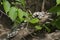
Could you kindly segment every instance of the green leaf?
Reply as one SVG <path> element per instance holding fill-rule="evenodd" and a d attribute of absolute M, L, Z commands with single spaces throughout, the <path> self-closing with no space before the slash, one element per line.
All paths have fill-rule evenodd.
<path fill-rule="evenodd" d="M 58 12 L 60 11 L 60 5 L 57 5 L 48 10 L 48 12 L 55 12 L 53 13 Z"/>
<path fill-rule="evenodd" d="M 24 20 L 23 15 L 24 15 L 21 9 L 18 9 L 18 16 L 21 21 L 23 21 Z"/>
<path fill-rule="evenodd" d="M 15 1 L 19 1 L 21 0 L 17 0 Z"/>
<path fill-rule="evenodd" d="M 50 28 L 49 28 L 46 26 L 44 26 L 47 31 L 50 32 L 51 32 Z"/>
<path fill-rule="evenodd" d="M 56 28 L 60 29 L 60 17 L 56 19 L 54 23 L 56 27 Z"/>
<path fill-rule="evenodd" d="M 11 5 L 10 4 L 7 0 L 3 0 L 3 6 L 6 13 L 9 12 Z"/>
<path fill-rule="evenodd" d="M 39 19 L 35 18 L 33 19 L 32 20 L 31 18 L 30 23 L 34 23 L 32 24 L 37 23 L 39 22 Z"/>
<path fill-rule="evenodd" d="M 28 16 L 27 12 L 22 11 L 21 9 L 18 9 L 18 16 L 21 21 L 24 21 L 25 17 L 24 19 L 25 16 L 27 18 Z M 24 16 L 24 17 L 23 18 L 23 16 Z"/>
<path fill-rule="evenodd" d="M 24 7 L 26 3 L 26 1 L 24 0 L 20 0 L 21 3 Z"/>
<path fill-rule="evenodd" d="M 57 12 L 57 16 L 59 16 L 60 14 L 60 12 Z"/>
<path fill-rule="evenodd" d="M 15 0 L 21 3 L 20 4 L 24 5 L 23 6 L 24 8 L 26 4 L 26 0 Z"/>
<path fill-rule="evenodd" d="M 38 25 L 34 27 L 37 29 L 35 30 L 41 30 L 42 28 L 42 27 Z"/>
<path fill-rule="evenodd" d="M 60 4 L 60 0 L 56 0 L 57 5 Z"/>
<path fill-rule="evenodd" d="M 13 7 L 12 6 L 9 12 L 9 17 L 13 20 L 11 21 L 15 21 L 17 17 L 17 8 Z"/>

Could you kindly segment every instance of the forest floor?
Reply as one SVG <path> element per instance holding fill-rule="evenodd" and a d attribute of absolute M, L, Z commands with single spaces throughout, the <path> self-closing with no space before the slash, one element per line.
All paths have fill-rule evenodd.
<path fill-rule="evenodd" d="M 60 40 L 60 30 L 55 30 L 49 33 L 48 32 L 45 32 L 45 30 L 42 31 L 39 30 L 39 31 L 34 31 L 34 29 L 28 29 L 28 28 L 24 28 L 20 30 L 19 31 L 17 35 L 12 38 L 10 40 Z M 3 40 L 3 38 L 6 38 L 7 34 L 11 31 L 11 27 L 13 26 L 11 24 L 12 22 L 11 22 L 11 19 L 7 15 L 1 13 L 1 11 L 0 11 L 0 40 Z M 41 11 L 41 3 L 39 3 L 40 2 L 35 0 L 35 2 L 34 2 L 31 0 L 31 1 L 30 0 L 27 1 L 27 7 L 26 7 L 27 9 L 31 10 L 32 13 L 37 12 L 37 11 Z M 52 2 L 53 4 L 51 5 L 51 4 L 50 5 L 48 1 L 46 2 L 46 5 L 45 8 L 47 8 L 45 9 L 45 12 L 46 10 L 54 6 L 55 4 Z M 32 2 L 31 1 L 32 1 Z M 37 5 L 38 4 L 38 5 Z"/>

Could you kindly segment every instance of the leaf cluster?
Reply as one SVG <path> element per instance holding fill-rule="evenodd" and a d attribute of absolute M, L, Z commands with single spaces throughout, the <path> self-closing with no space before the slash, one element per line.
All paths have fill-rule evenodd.
<path fill-rule="evenodd" d="M 10 1 L 4 0 L 3 0 L 2 5 L 3 3 L 3 7 L 5 11 L 8 16 L 9 17 L 10 17 L 13 22 L 17 24 L 23 22 L 32 23 L 30 24 L 34 25 L 34 28 L 38 29 L 36 30 L 41 30 L 43 28 L 39 23 L 40 20 L 36 18 L 33 18 L 31 14 L 26 11 L 23 11 L 23 10 L 16 7 L 17 6 L 13 6 L 8 2 Z M 56 26 L 56 28 L 60 29 L 60 0 L 56 0 L 56 4 L 57 2 L 56 6 L 55 6 L 48 10 L 48 12 L 57 13 L 57 17 L 59 18 L 57 18 L 54 20 L 52 20 L 54 21 L 50 23 L 54 26 Z M 25 0 L 16 0 L 18 4 L 19 3 L 23 5 L 24 8 L 26 4 Z M 48 32 L 50 32 L 51 31 L 48 26 L 46 26 L 45 24 L 43 25 Z"/>

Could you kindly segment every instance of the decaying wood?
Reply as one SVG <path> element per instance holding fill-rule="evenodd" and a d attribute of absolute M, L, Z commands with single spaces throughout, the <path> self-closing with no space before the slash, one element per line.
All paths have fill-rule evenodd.
<path fill-rule="evenodd" d="M 34 30 L 33 29 L 29 30 L 28 28 L 23 28 L 25 29 L 21 29 L 19 32 L 12 40 L 19 40 L 24 37 L 34 32 Z"/>
<path fill-rule="evenodd" d="M 58 32 L 46 33 L 40 33 L 35 35 L 40 35 L 38 36 L 34 36 L 31 38 L 29 39 L 28 37 L 28 40 L 56 40 L 56 39 L 60 40 L 60 31 L 56 31 Z M 26 37 L 32 33 L 34 33 L 34 30 L 29 31 L 27 28 L 23 28 L 25 29 L 20 30 L 18 34 L 13 38 L 10 40 L 22 40 L 20 39 Z"/>

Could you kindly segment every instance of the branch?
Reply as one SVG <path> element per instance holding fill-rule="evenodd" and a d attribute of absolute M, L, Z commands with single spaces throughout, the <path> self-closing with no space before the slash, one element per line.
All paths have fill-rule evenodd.
<path fill-rule="evenodd" d="M 44 11 L 45 0 L 43 0 L 42 7 L 41 11 Z"/>

